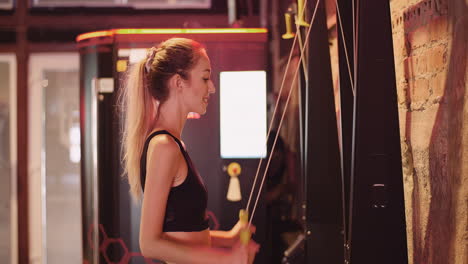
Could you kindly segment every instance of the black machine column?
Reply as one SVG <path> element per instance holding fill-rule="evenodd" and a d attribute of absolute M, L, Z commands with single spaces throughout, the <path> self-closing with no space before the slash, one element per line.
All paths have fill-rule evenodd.
<path fill-rule="evenodd" d="M 322 263 L 339 264 L 343 263 L 343 238 L 342 233 L 343 227 L 342 214 L 340 160 L 334 98 L 326 20 L 325 5 L 324 1 L 320 1 L 309 39 L 307 59 L 308 69 L 308 84 L 305 91 L 305 121 L 307 125 L 304 134 L 306 138 L 304 147 L 307 154 L 305 175 L 306 179 L 305 183 L 307 204 L 306 211 L 306 263 Z M 309 18 L 311 17 L 317 1 L 308 1 Z"/>
<path fill-rule="evenodd" d="M 308 66 L 308 84 L 304 90 L 305 96 L 306 129 L 304 133 L 306 138 L 305 148 L 306 156 L 305 175 L 306 179 L 307 215 L 306 232 L 310 232 L 306 241 L 306 263 L 318 262 L 329 263 L 407 263 L 407 253 L 398 115 L 397 108 L 389 6 L 388 2 L 362 1 L 349 2 L 339 1 L 341 20 L 338 25 L 340 73 L 341 113 L 341 168 L 331 81 L 328 46 L 323 6 L 319 7 L 310 38 Z M 353 48 L 353 33 L 357 40 L 358 54 L 354 65 Z M 353 6 L 356 14 L 356 28 L 353 32 Z M 307 9 L 314 10 L 316 1 L 313 1 Z M 345 44 L 347 48 L 347 58 L 344 49 Z M 349 60 L 349 71 L 346 59 Z"/>
<path fill-rule="evenodd" d="M 353 122 L 353 114 L 354 94 L 353 90 L 354 68 L 353 20 L 352 13 L 353 6 L 351 1 L 345 0 L 337 0 L 337 25 L 338 45 L 339 67 L 339 80 L 340 102 L 340 112 L 339 119 L 340 129 L 341 167 L 342 171 L 344 214 L 344 237 L 346 242 L 349 234 L 348 230 L 349 212 L 350 179 L 351 167 L 352 140 Z"/>
<path fill-rule="evenodd" d="M 80 48 L 81 58 L 80 121 L 81 125 L 82 155 L 82 182 L 83 238 L 83 259 L 89 263 L 103 263 L 120 261 L 126 253 L 126 245 L 120 240 L 114 238 L 120 238 L 125 231 L 121 229 L 119 216 L 122 198 L 120 194 L 121 172 L 119 164 L 120 158 L 120 147 L 114 142 L 119 142 L 119 124 L 118 115 L 108 113 L 114 113 L 116 97 L 113 92 L 113 45 L 97 45 Z M 129 198 L 127 194 L 127 203 Z"/>
<path fill-rule="evenodd" d="M 408 263 L 407 252 L 406 233 L 399 128 L 391 24 L 389 1 L 362 0 L 356 2 L 357 12 L 357 23 L 356 35 L 358 52 L 357 57 L 357 71 L 355 83 L 356 93 L 354 100 L 354 117 L 353 152 L 351 176 L 351 211 L 349 236 L 350 242 L 350 262 L 355 264 L 379 263 L 383 264 Z"/>

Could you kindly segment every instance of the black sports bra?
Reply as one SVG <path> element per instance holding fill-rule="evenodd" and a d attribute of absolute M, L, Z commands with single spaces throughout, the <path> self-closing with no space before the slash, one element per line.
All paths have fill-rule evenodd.
<path fill-rule="evenodd" d="M 208 219 L 206 214 L 207 202 L 207 192 L 202 180 L 192 163 L 191 159 L 178 138 L 164 130 L 153 132 L 149 135 L 145 143 L 140 162 L 140 168 L 141 174 L 140 176 L 142 188 L 144 190 L 146 175 L 147 152 L 149 143 L 154 136 L 162 134 L 170 135 L 177 143 L 186 161 L 188 168 L 187 176 L 183 183 L 177 186 L 171 188 L 168 196 L 163 227 L 163 232 L 175 232 L 179 231 L 186 232 L 201 231 L 208 228 Z"/>

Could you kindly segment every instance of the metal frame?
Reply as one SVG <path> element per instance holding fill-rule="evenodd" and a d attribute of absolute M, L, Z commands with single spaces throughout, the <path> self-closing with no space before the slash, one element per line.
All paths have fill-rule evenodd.
<path fill-rule="evenodd" d="M 98 98 L 99 94 L 98 87 L 98 78 L 94 78 L 92 82 L 91 117 L 91 130 L 92 152 L 92 184 L 93 206 L 92 210 L 93 214 L 93 247 L 97 250 L 99 247 L 99 184 L 99 180 L 98 147 L 99 128 L 98 111 L 98 104 L 99 106 Z M 93 254 L 93 263 L 99 263 L 99 251 L 94 249 Z"/>
<path fill-rule="evenodd" d="M 17 185 L 17 131 L 16 96 L 17 85 L 16 80 L 17 73 L 16 68 L 17 67 L 15 55 L 10 53 L 8 54 L 0 54 L 0 61 L 9 62 L 10 73 L 9 98 L 9 117 L 10 127 L 9 125 L 10 133 L 10 208 L 10 244 L 11 264 L 15 264 L 18 263 L 18 208 Z"/>

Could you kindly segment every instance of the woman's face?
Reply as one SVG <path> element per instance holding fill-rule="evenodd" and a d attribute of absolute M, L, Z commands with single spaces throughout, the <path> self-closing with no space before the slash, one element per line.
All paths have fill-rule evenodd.
<path fill-rule="evenodd" d="M 206 52 L 202 51 L 199 58 L 197 62 L 189 73 L 189 80 L 187 81 L 188 85 L 186 89 L 184 89 L 184 100 L 189 112 L 195 112 L 201 114 L 205 114 L 209 100 L 210 95 L 215 92 L 215 88 L 212 81 L 210 76 L 211 72 L 210 60 L 206 54 Z"/>

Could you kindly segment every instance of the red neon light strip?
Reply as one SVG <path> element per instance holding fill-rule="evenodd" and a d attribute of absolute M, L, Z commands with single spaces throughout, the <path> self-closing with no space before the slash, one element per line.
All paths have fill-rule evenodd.
<path fill-rule="evenodd" d="M 99 37 L 111 36 L 119 34 L 123 35 L 130 34 L 223 34 L 256 33 L 267 33 L 267 29 L 263 28 L 201 28 L 179 29 L 169 28 L 167 29 L 117 29 L 105 31 L 100 31 L 87 33 L 79 35 L 76 39 L 77 42 L 87 39 Z"/>

